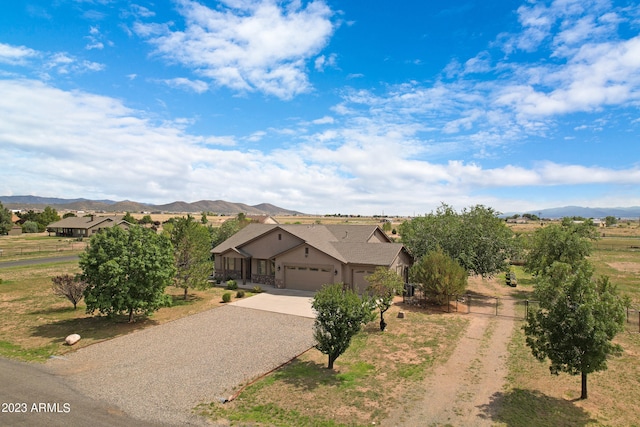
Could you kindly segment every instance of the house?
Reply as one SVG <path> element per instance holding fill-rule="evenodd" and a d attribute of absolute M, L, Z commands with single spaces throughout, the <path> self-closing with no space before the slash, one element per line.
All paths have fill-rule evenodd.
<path fill-rule="evenodd" d="M 412 263 L 412 258 L 402 244 L 392 242 L 378 225 L 347 225 L 263 224 L 251 223 L 213 249 L 216 279 L 224 280 L 231 278 L 284 288 L 316 291 L 324 284 L 343 282 L 361 293 L 369 285 L 364 278 L 372 273 L 376 267 L 383 266 L 395 271 L 407 280 L 408 270 Z"/>
<path fill-rule="evenodd" d="M 131 224 L 124 220 L 122 216 L 100 216 L 90 215 L 82 217 L 68 217 L 56 222 L 52 223 L 47 226 L 47 231 L 52 234 L 54 231 L 56 236 L 71 237 L 80 238 L 89 237 L 103 229 L 115 226 L 119 226 L 125 229 L 129 228 Z"/>

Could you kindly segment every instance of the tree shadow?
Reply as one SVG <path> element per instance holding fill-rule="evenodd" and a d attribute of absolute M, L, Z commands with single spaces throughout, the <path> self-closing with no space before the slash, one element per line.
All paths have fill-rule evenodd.
<path fill-rule="evenodd" d="M 302 361 L 295 359 L 285 367 L 275 372 L 274 377 L 278 380 L 282 381 L 298 389 L 306 391 L 311 391 L 322 385 L 338 385 L 342 382 L 337 376 L 337 372 L 334 370 L 327 369 L 325 364 L 318 363 L 313 361 Z"/>
<path fill-rule="evenodd" d="M 78 308 L 74 310 L 73 305 L 69 302 L 69 306 L 59 307 L 54 307 L 38 310 L 32 311 L 27 314 L 32 315 L 47 315 L 65 313 L 72 313 L 75 311 L 82 311 L 82 309 Z"/>
<path fill-rule="evenodd" d="M 189 305 L 199 301 L 203 300 L 203 298 L 195 294 L 188 294 L 186 301 L 184 298 L 184 294 L 170 294 L 172 301 L 172 306 L 180 306 Z"/>
<path fill-rule="evenodd" d="M 52 342 L 63 341 L 69 335 L 75 333 L 79 334 L 83 339 L 104 340 L 127 334 L 134 331 L 159 324 L 158 322 L 145 316 L 137 316 L 134 323 L 128 323 L 128 316 L 121 315 L 109 318 L 105 316 L 90 316 L 79 318 L 61 320 L 39 325 L 32 328 L 30 335 L 45 338 L 50 338 Z"/>
<path fill-rule="evenodd" d="M 574 427 L 585 426 L 597 422 L 585 410 L 577 406 L 571 401 L 548 396 L 538 391 L 517 388 L 507 392 L 497 392 L 492 395 L 489 403 L 478 407 L 481 413 L 480 417 L 493 422 L 515 427 L 520 426 L 542 427 L 561 426 Z"/>

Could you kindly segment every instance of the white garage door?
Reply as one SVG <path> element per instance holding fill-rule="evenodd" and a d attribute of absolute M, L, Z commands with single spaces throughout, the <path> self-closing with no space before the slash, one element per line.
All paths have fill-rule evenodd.
<path fill-rule="evenodd" d="M 332 272 L 330 268 L 325 266 L 305 265 L 307 266 L 285 266 L 285 287 L 291 289 L 295 289 L 315 291 L 320 289 L 325 284 L 333 282 Z"/>

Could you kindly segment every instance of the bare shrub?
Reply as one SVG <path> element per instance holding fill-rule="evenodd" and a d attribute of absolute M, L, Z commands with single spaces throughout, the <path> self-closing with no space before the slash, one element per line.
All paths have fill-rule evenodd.
<path fill-rule="evenodd" d="M 74 311 L 77 307 L 77 303 L 82 300 L 84 291 L 87 286 L 87 283 L 77 277 L 67 274 L 52 277 L 52 290 L 55 295 L 66 298 L 74 304 Z"/>

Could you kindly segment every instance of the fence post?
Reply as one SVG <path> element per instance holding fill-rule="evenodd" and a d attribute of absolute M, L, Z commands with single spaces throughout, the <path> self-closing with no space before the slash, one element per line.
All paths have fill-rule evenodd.
<path fill-rule="evenodd" d="M 471 309 L 471 298 L 470 294 L 467 294 L 468 308 L 468 314 L 470 313 Z"/>
<path fill-rule="evenodd" d="M 496 297 L 496 316 L 498 316 L 498 310 L 499 298 Z"/>
<path fill-rule="evenodd" d="M 525 319 L 528 318 L 529 302 L 529 300 L 525 300 Z"/>
<path fill-rule="evenodd" d="M 450 313 L 450 296 L 451 295 L 447 294 L 447 312 Z"/>

